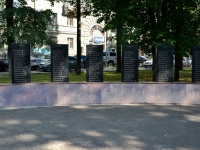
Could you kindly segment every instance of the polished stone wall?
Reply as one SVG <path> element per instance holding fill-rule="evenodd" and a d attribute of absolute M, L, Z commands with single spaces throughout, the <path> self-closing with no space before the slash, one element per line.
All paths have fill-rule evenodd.
<path fill-rule="evenodd" d="M 55 106 L 78 105 L 103 104 L 131 104 L 142 103 L 165 104 L 200 104 L 200 84 L 184 83 L 41 83 L 37 84 L 33 83 L 29 83 L 25 84 L 20 84 L 0 85 L 0 108 L 15 107 L 21 107 L 44 106 Z"/>

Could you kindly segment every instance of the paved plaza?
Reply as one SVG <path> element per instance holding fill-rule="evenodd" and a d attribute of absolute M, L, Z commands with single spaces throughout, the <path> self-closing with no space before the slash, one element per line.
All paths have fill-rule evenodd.
<path fill-rule="evenodd" d="M 43 107 L 21 108 L 12 108 L 0 109 L 0 150 L 200 150 L 200 105 L 162 105 L 140 104 L 134 105 L 79 105 L 56 107 Z"/>

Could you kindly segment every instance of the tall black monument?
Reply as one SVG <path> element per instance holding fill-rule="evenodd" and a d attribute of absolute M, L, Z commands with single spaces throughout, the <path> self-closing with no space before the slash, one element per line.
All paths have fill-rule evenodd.
<path fill-rule="evenodd" d="M 139 47 L 136 45 L 122 45 L 122 72 L 121 81 L 124 82 L 138 82 L 138 57 Z"/>
<path fill-rule="evenodd" d="M 195 45 L 193 46 L 192 59 L 192 82 L 200 82 L 200 45 Z"/>
<path fill-rule="evenodd" d="M 103 45 L 87 45 L 86 48 L 86 57 L 87 55 L 86 64 L 86 81 L 89 82 L 103 82 Z"/>
<path fill-rule="evenodd" d="M 69 69 L 68 62 L 68 45 L 66 44 L 52 44 L 51 47 L 51 82 L 68 82 L 68 73 Z"/>
<path fill-rule="evenodd" d="M 157 51 L 156 55 L 157 53 L 156 62 L 156 81 L 159 82 L 173 82 L 173 57 L 174 47 L 171 45 L 161 45 L 157 46 Z"/>
<path fill-rule="evenodd" d="M 30 44 L 11 44 L 11 56 L 12 74 L 12 83 L 29 83 L 31 82 L 30 75 Z"/>

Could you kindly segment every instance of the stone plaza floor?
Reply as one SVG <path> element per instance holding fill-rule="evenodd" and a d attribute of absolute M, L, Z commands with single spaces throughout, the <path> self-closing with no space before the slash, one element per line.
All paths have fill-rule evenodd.
<path fill-rule="evenodd" d="M 57 107 L 48 107 L 4 108 L 0 108 L 0 150 L 200 150 L 200 105 L 163 105 L 141 104 L 136 104 L 134 105 L 77 105 Z"/>

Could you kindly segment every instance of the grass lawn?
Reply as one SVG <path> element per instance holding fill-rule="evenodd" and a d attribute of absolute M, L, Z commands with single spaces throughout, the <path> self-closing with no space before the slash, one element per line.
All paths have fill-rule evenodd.
<path fill-rule="evenodd" d="M 31 74 L 31 82 L 35 83 L 39 83 L 50 82 L 50 78 L 51 78 L 50 72 L 49 73 L 45 73 L 41 74 L 41 73 L 36 74 L 38 73 Z M 120 73 L 112 72 L 104 72 L 104 81 L 107 82 L 121 82 L 121 75 Z M 139 76 L 138 78 L 139 82 L 151 82 L 152 80 L 152 73 L 154 73 L 150 70 L 139 70 Z M 180 73 L 180 82 L 191 82 L 192 73 L 192 69 L 190 68 L 184 68 L 184 70 L 181 70 Z M 69 75 L 69 82 L 86 82 L 86 73 L 82 73 L 79 75 L 78 75 L 74 72 L 70 72 Z M 6 74 L 4 75 L 0 75 L 0 83 L 11 83 L 11 77 L 10 79 L 9 75 Z"/>

